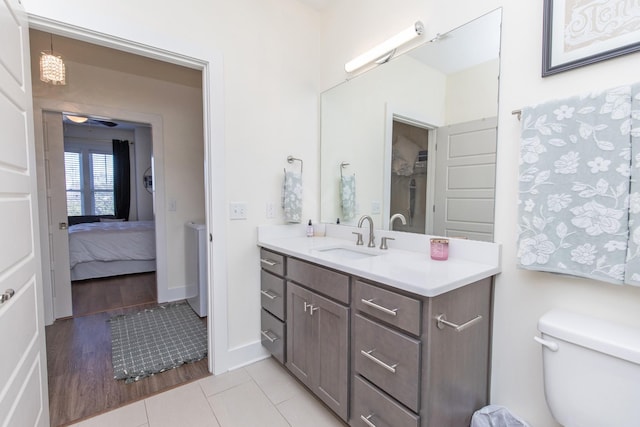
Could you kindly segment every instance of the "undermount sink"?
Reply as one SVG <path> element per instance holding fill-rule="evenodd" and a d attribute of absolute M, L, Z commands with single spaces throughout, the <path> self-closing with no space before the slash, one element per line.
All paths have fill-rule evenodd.
<path fill-rule="evenodd" d="M 357 248 L 353 248 L 341 246 L 336 247 L 331 247 L 315 249 L 315 251 L 330 255 L 340 259 L 355 260 L 359 259 L 372 257 L 377 256 L 382 254 L 374 252 L 370 250 Z"/>

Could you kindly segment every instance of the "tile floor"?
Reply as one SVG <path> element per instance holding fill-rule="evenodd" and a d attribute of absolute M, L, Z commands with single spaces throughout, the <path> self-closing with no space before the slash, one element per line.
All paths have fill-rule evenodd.
<path fill-rule="evenodd" d="M 342 427 L 346 425 L 321 403 L 316 399 L 277 362 L 272 358 L 217 376 L 210 376 L 86 420 L 72 426 L 75 427 L 201 427 L 251 427 L 262 426 L 277 427 L 281 426 L 306 427 Z"/>

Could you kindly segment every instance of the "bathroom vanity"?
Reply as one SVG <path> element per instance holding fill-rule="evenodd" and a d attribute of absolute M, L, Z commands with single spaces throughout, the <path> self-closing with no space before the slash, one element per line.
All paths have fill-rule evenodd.
<path fill-rule="evenodd" d="M 296 377 L 341 418 L 353 426 L 446 426 L 469 425 L 473 412 L 488 404 L 493 276 L 500 271 L 500 248 L 498 244 L 460 240 L 451 242 L 451 255 L 448 261 L 432 261 L 428 253 L 428 236 L 391 232 L 375 232 L 395 239 L 386 250 L 357 246 L 351 232 L 361 230 L 351 227 L 327 225 L 327 237 L 304 238 L 303 229 L 296 226 L 260 227 L 258 243 L 261 248 L 262 344 Z"/>

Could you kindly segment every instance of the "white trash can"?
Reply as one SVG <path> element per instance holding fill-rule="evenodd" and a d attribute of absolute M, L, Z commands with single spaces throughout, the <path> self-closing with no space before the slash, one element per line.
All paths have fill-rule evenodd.
<path fill-rule="evenodd" d="M 531 427 L 526 422 L 511 413 L 504 407 L 497 405 L 488 405 L 475 412 L 472 418 L 470 427 Z"/>

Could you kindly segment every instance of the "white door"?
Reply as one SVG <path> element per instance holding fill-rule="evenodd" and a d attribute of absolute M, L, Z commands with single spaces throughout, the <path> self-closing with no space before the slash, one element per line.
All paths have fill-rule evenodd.
<path fill-rule="evenodd" d="M 64 160 L 64 134 L 62 114 L 58 112 L 45 112 L 43 113 L 45 169 L 46 179 L 47 216 L 49 220 L 48 229 L 50 267 L 53 293 L 53 300 L 54 318 L 56 319 L 72 316 L 72 299 L 71 288 L 67 212 L 66 187 Z"/>
<path fill-rule="evenodd" d="M 49 426 L 46 363 L 46 352 L 42 303 L 43 299 L 38 225 L 37 192 L 29 59 L 28 25 L 26 15 L 18 0 L 4 0 L 0 5 L 0 38 L 2 45 L 0 52 L 0 302 L 0 393 L 0 427 L 19 426 Z"/>
<path fill-rule="evenodd" d="M 31 80 L 29 64 L 29 35 L 26 15 L 18 0 L 6 0 L 0 4 L 0 38 L 2 45 L 0 52 L 0 133 L 0 363 L 0 426 L 49 426 L 49 407 L 47 391 L 47 370 L 42 301 L 42 280 L 40 254 L 40 238 L 36 220 L 38 216 L 35 150 L 33 135 L 33 113 L 31 97 Z"/>
<path fill-rule="evenodd" d="M 437 128 L 437 150 L 435 188 L 434 235 L 464 237 L 475 240 L 493 241 L 495 184 L 495 174 L 497 131 L 497 118 L 491 118 Z"/>

